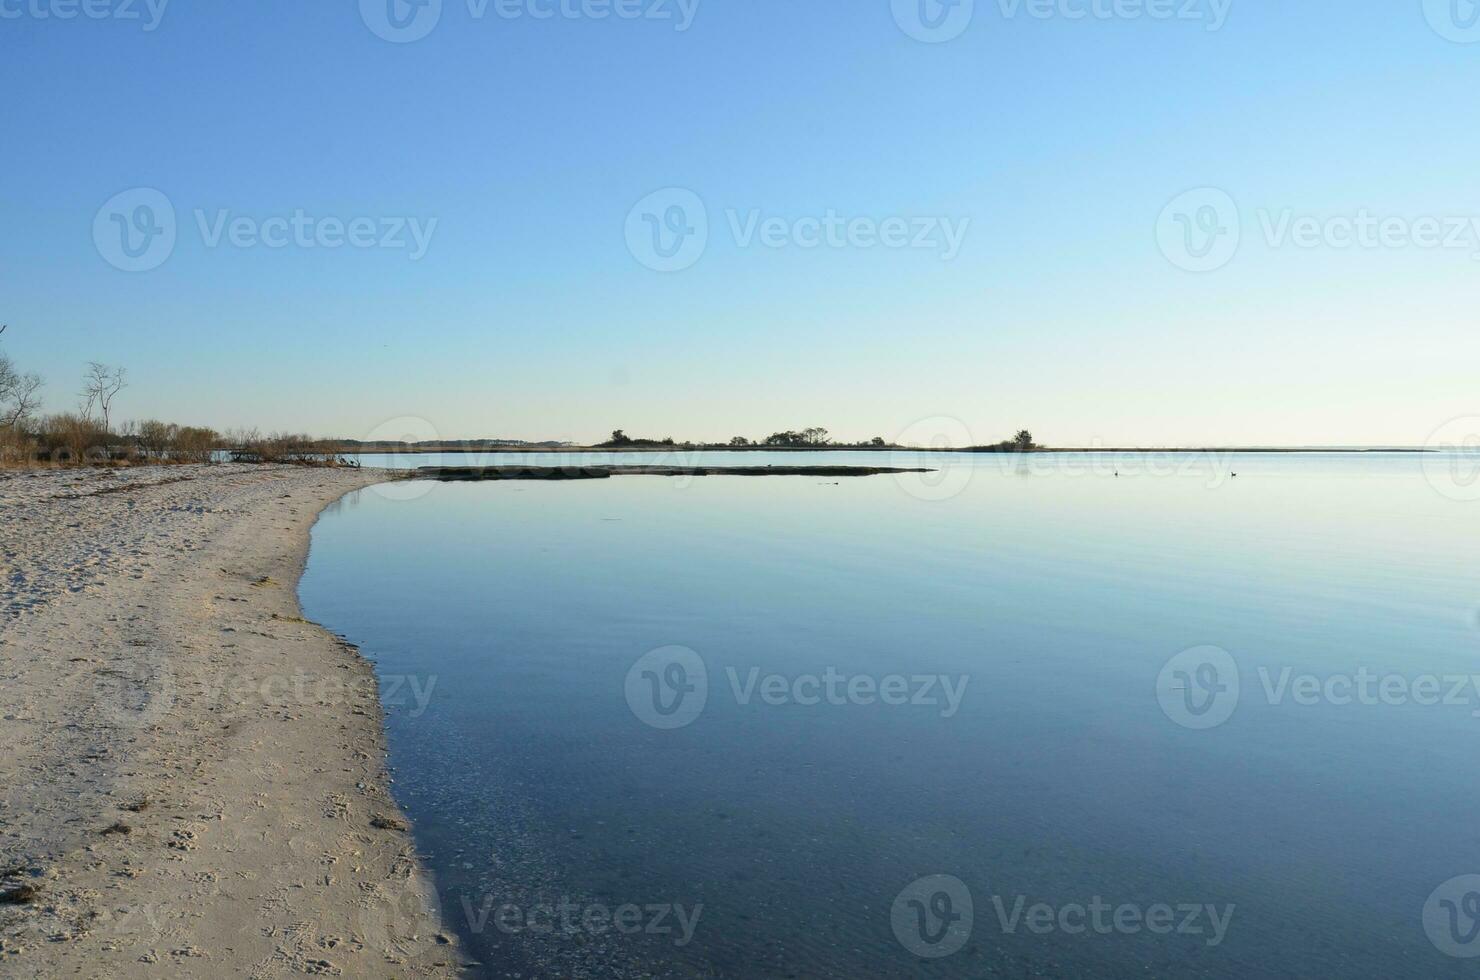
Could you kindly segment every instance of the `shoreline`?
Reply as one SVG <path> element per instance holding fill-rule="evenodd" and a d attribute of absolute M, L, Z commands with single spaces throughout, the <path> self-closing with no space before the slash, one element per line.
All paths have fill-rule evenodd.
<path fill-rule="evenodd" d="M 628 447 L 594 446 L 499 446 L 479 447 L 428 445 L 424 447 L 397 448 L 341 444 L 330 441 L 328 450 L 345 456 L 456 455 L 664 454 L 702 452 L 709 453 L 823 453 L 840 452 L 894 454 L 898 453 L 1000 455 L 1004 456 L 1074 454 L 1309 454 L 1334 455 L 1438 453 L 1442 450 L 1421 447 L 1036 447 L 1030 450 L 992 447 L 943 448 L 939 447 L 826 445 L 816 446 L 744 446 L 684 444 Z"/>
<path fill-rule="evenodd" d="M 346 495 L 388 479 L 387 471 L 227 465 L 19 471 L 0 474 L 0 548 L 8 572 L 0 591 L 0 775 L 0 973 L 33 976 L 296 976 L 460 976 L 459 941 L 440 922 L 432 879 L 417 856 L 408 821 L 391 795 L 383 718 L 374 668 L 353 646 L 302 617 L 297 591 L 317 519 Z"/>

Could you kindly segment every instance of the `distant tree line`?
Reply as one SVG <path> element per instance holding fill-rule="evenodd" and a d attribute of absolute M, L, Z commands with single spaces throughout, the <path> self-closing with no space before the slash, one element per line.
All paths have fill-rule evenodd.
<path fill-rule="evenodd" d="M 843 443 L 834 441 L 825 428 L 812 427 L 799 431 L 777 432 L 760 440 L 752 440 L 744 436 L 735 436 L 726 443 L 711 443 L 677 442 L 671 437 L 659 439 L 629 437 L 621 428 L 613 431 L 610 439 L 599 444 L 596 448 L 682 447 L 688 449 L 745 448 L 834 448 L 885 447 L 889 444 L 881 437 L 858 443 Z"/>
<path fill-rule="evenodd" d="M 303 434 L 275 433 L 264 435 L 252 428 L 220 433 L 208 427 L 186 426 L 152 419 L 115 425 L 117 399 L 129 387 L 126 369 L 89 361 L 79 390 L 77 411 L 43 415 L 40 411 L 43 380 L 36 373 L 22 373 L 0 349 L 0 464 L 43 462 L 56 464 L 207 463 L 227 458 L 241 462 L 347 465 L 342 453 L 363 449 L 413 446 L 405 443 L 365 443 L 348 440 L 319 440 Z M 775 432 L 759 440 L 736 435 L 726 443 L 678 443 L 672 438 L 633 438 L 620 428 L 598 447 L 620 449 L 904 449 L 879 437 L 854 443 L 835 441 L 825 427 L 813 427 Z M 1038 448 L 1030 431 L 1020 430 L 1012 439 L 989 445 L 960 448 L 984 452 L 1027 452 Z M 531 446 L 557 448 L 567 444 L 493 440 L 447 440 L 438 444 L 447 447 Z"/>
<path fill-rule="evenodd" d="M 40 413 L 43 379 L 34 373 L 22 374 L 4 352 L 0 350 L 0 464 L 117 465 L 215 462 L 225 458 L 248 462 L 336 465 L 346 462 L 328 444 L 305 435 L 277 433 L 264 436 L 253 428 L 224 433 L 208 428 L 152 420 L 115 424 L 119 396 L 129 387 L 126 369 L 90 361 L 84 374 L 76 411 L 47 414 Z"/>
<path fill-rule="evenodd" d="M 622 429 L 615 430 L 609 440 L 599 444 L 597 448 L 681 447 L 687 449 L 749 448 L 798 449 L 907 449 L 878 436 L 860 442 L 842 442 L 834 440 L 827 429 L 822 427 L 809 427 L 798 431 L 792 430 L 778 431 L 757 441 L 737 434 L 726 443 L 677 443 L 671 437 L 660 440 L 629 437 Z M 1039 448 L 1029 430 L 1019 430 L 1012 439 L 993 444 L 970 447 L 957 447 L 963 450 L 987 452 L 1028 452 Z"/>
<path fill-rule="evenodd" d="M 1011 440 L 1007 440 L 987 446 L 974 448 L 980 450 L 1012 452 L 1029 452 L 1041 448 L 1035 442 L 1032 433 L 1027 430 L 1019 430 Z"/>
<path fill-rule="evenodd" d="M 534 441 L 515 439 L 491 439 L 445 439 L 413 441 L 395 440 L 381 440 L 369 441 L 353 439 L 336 439 L 331 441 L 345 452 L 434 452 L 440 450 L 470 450 L 525 447 L 541 449 L 566 447 L 572 443 L 557 440 Z"/>
<path fill-rule="evenodd" d="M 601 447 L 614 448 L 643 447 L 673 447 L 678 445 L 672 437 L 668 437 L 661 440 L 629 437 L 622 428 L 612 431 L 610 439 L 598 445 Z M 685 446 L 692 445 L 686 443 Z"/>

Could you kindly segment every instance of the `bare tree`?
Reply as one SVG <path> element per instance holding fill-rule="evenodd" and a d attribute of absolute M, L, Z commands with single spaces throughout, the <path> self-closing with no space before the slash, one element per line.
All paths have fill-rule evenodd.
<path fill-rule="evenodd" d="M 138 425 L 138 443 L 145 456 L 152 459 L 164 459 L 176 442 L 180 431 L 177 425 L 156 420 L 146 420 Z"/>
<path fill-rule="evenodd" d="M 0 428 L 12 429 L 27 421 L 40 406 L 39 392 L 44 382 L 37 374 L 21 374 L 6 355 L 0 353 Z M 1 335 L 9 326 L 0 326 Z"/>
<path fill-rule="evenodd" d="M 113 368 L 98 362 L 90 362 L 88 371 L 85 376 L 83 389 L 79 396 L 83 399 L 83 414 L 85 418 L 92 419 L 95 409 L 100 412 L 103 431 L 111 433 L 111 412 L 114 399 L 127 386 L 125 369 L 121 367 Z"/>

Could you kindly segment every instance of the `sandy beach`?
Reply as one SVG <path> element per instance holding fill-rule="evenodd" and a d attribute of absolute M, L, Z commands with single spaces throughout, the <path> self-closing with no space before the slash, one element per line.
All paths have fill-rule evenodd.
<path fill-rule="evenodd" d="M 307 554 L 310 528 L 322 509 L 346 493 L 385 478 L 381 471 L 226 465 L 0 473 L 0 836 L 0 973 L 6 976 L 263 977 L 309 974 L 353 976 L 449 976 L 458 974 L 458 943 L 437 919 L 434 896 L 389 789 L 381 711 L 371 668 L 353 647 L 301 618 L 295 588 Z"/>

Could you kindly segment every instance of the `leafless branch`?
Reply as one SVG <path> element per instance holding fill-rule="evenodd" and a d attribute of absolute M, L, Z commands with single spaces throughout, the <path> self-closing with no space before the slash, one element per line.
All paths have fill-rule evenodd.
<path fill-rule="evenodd" d="M 97 362 L 90 362 L 88 371 L 85 376 L 83 389 L 79 396 L 83 399 L 83 416 L 91 420 L 95 408 L 101 411 L 101 421 L 105 432 L 111 432 L 111 415 L 113 402 L 120 391 L 127 387 L 126 371 L 123 367 L 116 368 Z"/>
<path fill-rule="evenodd" d="M 39 392 L 43 383 L 39 375 L 19 373 L 6 355 L 0 353 L 0 428 L 13 428 L 30 418 L 40 406 Z M 4 332 L 8 325 L 0 326 L 0 335 Z"/>

